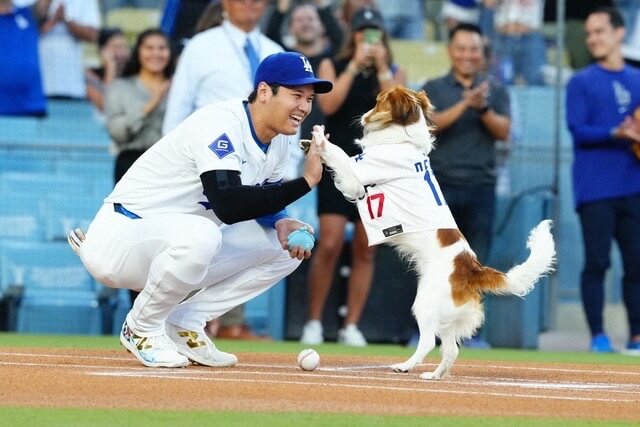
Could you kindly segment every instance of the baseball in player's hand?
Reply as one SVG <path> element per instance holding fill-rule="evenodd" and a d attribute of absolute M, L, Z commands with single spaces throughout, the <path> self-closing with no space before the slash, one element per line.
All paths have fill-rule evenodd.
<path fill-rule="evenodd" d="M 283 249 L 288 250 L 291 257 L 301 260 L 311 257 L 311 250 L 306 250 L 301 247 L 289 247 L 288 242 L 288 238 L 291 233 L 305 226 L 306 230 L 312 234 L 314 234 L 314 230 L 312 226 L 296 219 L 288 218 L 284 218 L 277 221 L 275 225 L 277 235 Z"/>

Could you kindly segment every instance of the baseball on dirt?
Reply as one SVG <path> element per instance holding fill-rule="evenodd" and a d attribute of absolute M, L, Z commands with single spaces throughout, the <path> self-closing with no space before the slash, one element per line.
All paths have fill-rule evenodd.
<path fill-rule="evenodd" d="M 316 369 L 319 365 L 320 361 L 320 356 L 315 350 L 311 349 L 304 349 L 298 354 L 297 359 L 298 364 L 302 370 L 308 371 L 312 371 Z"/>

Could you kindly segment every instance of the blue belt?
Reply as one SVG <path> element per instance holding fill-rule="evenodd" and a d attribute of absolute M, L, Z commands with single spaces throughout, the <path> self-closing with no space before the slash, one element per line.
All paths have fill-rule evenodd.
<path fill-rule="evenodd" d="M 114 208 L 114 211 L 119 213 L 129 218 L 134 219 L 141 219 L 141 217 L 125 208 L 119 203 L 115 203 L 113 204 Z"/>

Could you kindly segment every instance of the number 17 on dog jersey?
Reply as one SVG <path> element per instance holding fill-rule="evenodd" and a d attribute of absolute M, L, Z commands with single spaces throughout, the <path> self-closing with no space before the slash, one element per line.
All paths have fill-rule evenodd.
<path fill-rule="evenodd" d="M 429 159 L 419 147 L 409 143 L 387 144 L 368 147 L 362 155 L 352 157 L 352 168 L 360 180 L 365 185 L 366 195 L 357 204 L 361 218 L 368 234 L 370 245 L 378 244 L 395 235 L 420 231 L 444 228 L 456 228 L 455 222 L 429 164 Z"/>

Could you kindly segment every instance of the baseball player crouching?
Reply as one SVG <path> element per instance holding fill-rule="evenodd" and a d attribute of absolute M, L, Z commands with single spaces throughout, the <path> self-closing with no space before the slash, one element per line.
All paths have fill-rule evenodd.
<path fill-rule="evenodd" d="M 262 293 L 295 270 L 312 252 L 301 247 L 288 247 L 287 236 L 296 229 L 309 225 L 287 216 L 285 207 L 310 191 L 321 179 L 322 165 L 314 143 L 307 156 L 302 177 L 283 183 L 283 177 L 299 126 L 310 112 L 314 94 L 330 92 L 333 83 L 315 78 L 307 58 L 297 53 L 287 52 L 271 55 L 262 61 L 256 73 L 254 88 L 247 101 L 239 98 L 211 104 L 198 110 L 144 153 L 128 171 L 107 198 L 84 236 L 80 230 L 71 231 L 69 241 L 89 272 L 106 286 L 141 290 L 122 327 L 120 341 L 143 365 L 151 367 L 185 367 L 190 361 L 209 366 L 232 366 L 238 362 L 236 356 L 219 350 L 203 331 L 206 322 Z"/>

